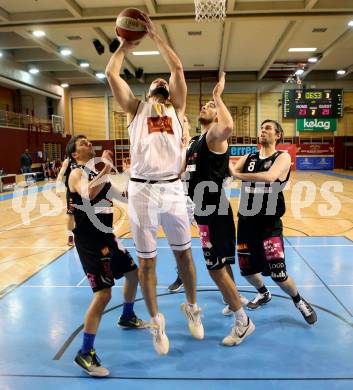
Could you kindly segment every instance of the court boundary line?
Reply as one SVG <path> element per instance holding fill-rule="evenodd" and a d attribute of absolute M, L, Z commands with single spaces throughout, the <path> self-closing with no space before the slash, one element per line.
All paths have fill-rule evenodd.
<path fill-rule="evenodd" d="M 352 244 L 314 244 L 292 245 L 284 245 L 285 248 L 304 248 L 327 247 L 353 247 L 353 241 Z M 62 246 L 0 246 L 0 249 L 66 249 L 68 245 L 64 245 Z M 157 246 L 156 249 L 170 249 L 170 246 Z M 193 245 L 192 248 L 199 249 L 203 248 L 202 247 L 198 245 Z M 135 249 L 135 246 L 123 246 L 127 249 Z"/>
<path fill-rule="evenodd" d="M 8 291 L 4 292 L 6 293 L 2 295 L 0 295 L 0 301 L 6 296 L 10 293 L 17 289 L 19 287 L 20 287 L 29 280 L 36 275 L 49 266 L 56 261 L 59 260 L 61 256 L 62 256 L 74 248 L 68 248 L 68 250 L 62 253 L 46 264 L 39 269 L 34 273 L 25 279 L 21 282 L 17 284 L 14 284 L 14 287 Z"/>
<path fill-rule="evenodd" d="M 301 377 L 297 378 L 293 377 L 285 378 L 281 377 L 277 378 L 273 377 L 274 378 L 263 377 L 253 378 L 243 377 L 235 378 L 213 377 L 209 378 L 201 377 L 133 377 L 113 376 L 104 377 L 104 380 L 148 380 L 153 381 L 157 380 L 166 381 L 224 381 L 247 381 L 245 382 L 254 381 L 300 381 L 321 381 L 325 380 L 336 381 L 340 380 L 345 381 L 349 381 L 353 380 L 353 377 L 321 377 L 323 378 L 315 377 Z M 87 375 L 65 375 L 23 374 L 0 374 L 0 377 L 7 377 L 30 378 L 50 378 L 73 379 L 77 378 L 91 380 L 92 382 L 92 377 Z"/>
<path fill-rule="evenodd" d="M 60 360 L 72 342 L 84 327 L 84 324 L 82 324 L 76 328 L 63 344 L 62 346 L 54 356 L 53 359 L 54 361 Z M 332 311 L 321 306 L 317 305 L 311 303 L 312 306 L 333 316 L 342 321 L 350 327 L 353 328 L 353 324 L 346 319 L 340 315 Z M 117 309 L 122 307 L 124 303 L 122 303 L 105 310 L 102 314 L 102 318 L 106 314 Z M 172 296 L 178 294 L 184 294 L 183 290 L 182 292 L 177 292 L 172 294 L 168 292 L 161 294 L 157 294 L 157 297 L 168 296 Z M 273 297 L 283 298 L 291 301 L 293 299 L 290 297 L 277 294 L 272 294 Z M 218 289 L 209 289 L 195 290 L 198 292 L 218 292 Z M 142 296 L 141 298 L 135 299 L 135 303 L 145 300 Z M 250 291 L 238 290 L 240 292 L 248 292 Z M 252 293 L 258 293 L 255 291 Z M 310 329 L 310 325 L 306 325 L 309 327 Z"/>
<path fill-rule="evenodd" d="M 92 288 L 88 285 L 81 285 L 88 277 L 84 277 L 78 284 L 74 285 L 35 285 L 21 286 L 24 288 Z M 296 284 L 297 287 L 304 288 L 324 288 L 325 286 L 321 284 L 319 285 L 306 285 Z M 207 289 L 214 288 L 214 285 L 197 285 L 197 289 Z M 348 284 L 344 285 L 327 285 L 333 287 L 353 287 L 353 284 Z M 167 289 L 169 285 L 157 285 L 156 288 L 159 289 Z M 253 288 L 249 285 L 241 285 L 237 284 L 237 287 L 242 288 Z M 276 285 L 270 285 L 266 284 L 266 287 L 273 288 L 281 288 Z M 123 285 L 115 285 L 111 288 L 123 288 Z M 252 292 L 254 291 L 247 290 L 244 292 Z M 171 291 L 170 294 L 174 294 Z"/>
<path fill-rule="evenodd" d="M 353 317 L 353 315 L 351 312 L 345 305 L 336 295 L 330 288 L 326 282 L 322 279 L 316 271 L 311 265 L 299 251 L 294 247 L 293 248 L 293 249 L 297 254 L 304 262 L 315 275 L 323 284 L 326 288 L 336 300 L 343 308 L 349 315 L 351 317 Z M 290 243 L 286 237 L 284 237 L 286 241 L 290 244 Z"/>

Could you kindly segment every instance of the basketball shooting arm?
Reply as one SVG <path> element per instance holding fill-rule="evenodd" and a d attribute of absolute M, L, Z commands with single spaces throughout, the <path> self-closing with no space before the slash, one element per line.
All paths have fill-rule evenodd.
<path fill-rule="evenodd" d="M 221 153 L 225 153 L 228 148 L 228 144 L 227 140 L 230 136 L 232 132 L 234 124 L 232 117 L 226 106 L 223 101 L 221 96 L 223 92 L 225 83 L 225 74 L 223 71 L 218 82 L 215 87 L 213 91 L 213 100 L 215 104 L 217 113 L 217 123 L 207 132 L 206 139 L 209 149 L 215 152 Z"/>
<path fill-rule="evenodd" d="M 128 84 L 121 78 L 120 73 L 122 65 L 126 52 L 133 48 L 137 46 L 137 42 L 133 43 L 129 42 L 124 39 L 119 37 L 120 45 L 118 49 L 111 57 L 106 68 L 106 73 L 107 79 L 112 91 L 114 96 L 118 103 L 122 108 L 127 115 L 127 120 L 129 124 L 136 112 L 138 105 L 139 101 L 134 95 Z"/>
<path fill-rule="evenodd" d="M 275 160 L 273 164 L 269 170 L 265 172 L 251 173 L 242 173 L 243 169 L 247 156 L 243 156 L 237 163 L 234 167 L 230 167 L 231 174 L 235 178 L 243 181 L 260 182 L 270 183 L 276 181 L 277 179 L 284 180 L 287 175 L 289 170 L 291 166 L 291 159 L 288 153 L 281 153 Z"/>
<path fill-rule="evenodd" d="M 162 56 L 166 62 L 170 70 L 171 74 L 169 81 L 169 86 L 170 100 L 177 113 L 179 119 L 182 124 L 183 121 L 186 104 L 187 87 L 182 64 L 179 58 L 169 45 L 162 40 L 150 18 L 145 13 L 146 22 L 143 22 L 151 39 L 155 42 Z"/>
<path fill-rule="evenodd" d="M 102 154 L 102 159 L 105 164 L 102 170 L 93 180 L 89 181 L 87 177 L 84 173 L 80 168 L 75 168 L 70 174 L 68 183 L 70 192 L 77 193 L 82 197 L 92 200 L 96 197 L 103 188 L 106 183 L 110 180 L 108 176 L 113 166 L 112 153 L 111 151 L 104 150 Z"/>

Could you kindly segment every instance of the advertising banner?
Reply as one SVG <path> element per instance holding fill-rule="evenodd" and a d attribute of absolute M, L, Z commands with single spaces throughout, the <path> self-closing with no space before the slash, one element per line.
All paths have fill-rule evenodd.
<path fill-rule="evenodd" d="M 334 154 L 334 144 L 330 143 L 310 143 L 306 144 L 299 144 L 297 148 L 297 156 L 318 155 L 333 156 Z"/>
<path fill-rule="evenodd" d="M 300 132 L 310 131 L 311 132 L 313 131 L 322 132 L 326 131 L 331 132 L 336 131 L 337 127 L 337 119 L 327 118 L 299 118 L 301 119 L 296 119 L 296 130 Z"/>
<path fill-rule="evenodd" d="M 296 160 L 297 150 L 296 145 L 292 144 L 279 144 L 276 146 L 276 150 L 279 150 L 288 152 L 291 158 L 291 162 L 292 162 L 291 168 L 292 170 L 296 170 Z"/>
<path fill-rule="evenodd" d="M 251 153 L 256 153 L 258 150 L 258 145 L 254 144 L 241 144 L 237 145 L 229 145 L 230 159 L 233 162 L 239 161 L 240 157 Z"/>
<path fill-rule="evenodd" d="M 256 153 L 262 145 L 242 144 L 240 145 L 230 145 L 229 149 L 230 153 L 230 160 L 234 162 L 236 162 L 242 156 L 252 153 Z M 292 170 L 296 170 L 296 145 L 290 144 L 280 144 L 276 146 L 276 150 L 280 150 L 288 152 L 290 154 L 292 163 Z"/>
<path fill-rule="evenodd" d="M 309 156 L 305 157 L 301 156 L 302 157 L 297 157 L 296 161 L 296 165 L 298 170 L 330 170 L 334 169 L 334 157 L 332 156 Z"/>

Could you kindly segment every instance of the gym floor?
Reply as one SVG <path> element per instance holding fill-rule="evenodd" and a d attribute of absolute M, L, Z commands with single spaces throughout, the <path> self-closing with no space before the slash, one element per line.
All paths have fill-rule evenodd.
<path fill-rule="evenodd" d="M 240 386 L 246 389 L 296 389 L 300 386 L 304 389 L 351 389 L 353 384 L 353 281 L 352 264 L 353 242 L 350 238 L 352 231 L 352 176 L 347 173 L 337 172 L 330 174 L 296 172 L 293 176 L 293 185 L 300 180 L 311 178 L 318 185 L 327 180 L 339 180 L 344 186 L 341 211 L 338 216 L 331 218 L 331 231 L 325 218 L 312 214 L 321 200 L 317 198 L 309 210 L 305 210 L 304 220 L 295 223 L 290 209 L 284 221 L 286 228 L 285 248 L 288 271 L 297 283 L 300 293 L 317 309 L 318 321 L 313 327 L 308 326 L 293 304 L 271 280 L 266 279 L 273 295 L 272 301 L 264 307 L 249 314 L 256 326 L 254 334 L 238 347 L 223 347 L 219 342 L 230 330 L 232 319 L 221 314 L 223 306 L 221 296 L 208 275 L 198 238 L 193 238 L 193 253 L 197 269 L 198 301 L 203 310 L 205 337 L 203 341 L 194 340 L 188 333 L 186 321 L 179 308 L 184 299 L 183 293 L 169 294 L 166 287 L 175 279 L 175 263 L 165 238 L 158 238 L 158 288 L 160 311 L 166 315 L 166 328 L 171 344 L 170 353 L 166 356 L 157 355 L 152 345 L 152 337 L 147 330 L 123 330 L 116 326 L 122 303 L 121 281 L 113 288 L 113 298 L 103 317 L 96 342 L 97 353 L 112 374 L 108 379 L 92 379 L 73 364 L 74 355 L 80 346 L 83 315 L 91 299 L 91 292 L 74 248 L 67 251 L 64 244 L 65 230 L 63 212 L 54 217 L 33 214 L 28 226 L 14 217 L 10 199 L 1 199 L 0 207 L 3 217 L 0 233 L 1 256 L 0 263 L 2 289 L 0 293 L 0 347 L 3 354 L 0 367 L 0 389 L 74 388 L 140 388 L 198 389 L 204 387 L 212 389 Z M 233 268 L 240 292 L 251 299 L 256 293 L 239 274 L 238 265 Z M 116 221 L 120 236 L 129 237 L 127 230 L 121 223 L 126 217 L 123 207 L 117 213 Z M 135 309 L 140 318 L 149 319 L 139 291 Z M 132 238 L 123 238 L 124 244 L 136 258 Z M 43 187 L 43 192 L 52 190 Z M 320 228 L 323 234 L 316 234 Z"/>

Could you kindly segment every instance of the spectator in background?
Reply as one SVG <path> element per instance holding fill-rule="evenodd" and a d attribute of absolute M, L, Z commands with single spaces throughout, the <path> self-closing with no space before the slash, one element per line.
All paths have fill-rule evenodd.
<path fill-rule="evenodd" d="M 48 156 L 42 164 L 42 168 L 44 180 L 49 180 L 50 176 L 50 164 Z"/>
<path fill-rule="evenodd" d="M 32 173 L 32 169 L 31 167 L 32 163 L 32 159 L 28 149 L 26 148 L 24 152 L 21 156 L 20 158 L 21 170 L 22 173 Z"/>

